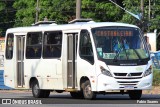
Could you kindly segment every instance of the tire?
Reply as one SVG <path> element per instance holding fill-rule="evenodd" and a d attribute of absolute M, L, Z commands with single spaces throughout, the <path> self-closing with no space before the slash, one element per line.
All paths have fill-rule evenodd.
<path fill-rule="evenodd" d="M 90 100 L 91 99 L 95 99 L 96 97 L 96 93 L 92 91 L 90 81 L 88 80 L 84 82 L 81 87 L 82 87 L 83 93 L 84 98 Z"/>
<path fill-rule="evenodd" d="M 84 93 L 80 91 L 78 92 L 70 92 L 70 94 L 73 98 L 80 99 L 84 98 L 83 94 Z"/>
<path fill-rule="evenodd" d="M 44 96 L 44 91 L 39 88 L 39 85 L 37 81 L 34 81 L 32 84 L 32 91 L 33 97 L 38 98 L 43 98 Z"/>
<path fill-rule="evenodd" d="M 50 90 L 42 90 L 43 92 L 43 98 L 48 98 L 50 94 Z"/>
<path fill-rule="evenodd" d="M 141 98 L 142 94 L 142 90 L 132 90 L 128 91 L 129 93 L 129 95 L 130 99 L 135 100 L 139 100 Z"/>

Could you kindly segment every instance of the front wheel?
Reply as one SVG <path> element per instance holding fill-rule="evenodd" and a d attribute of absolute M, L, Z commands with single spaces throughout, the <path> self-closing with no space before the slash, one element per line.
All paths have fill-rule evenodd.
<path fill-rule="evenodd" d="M 129 93 L 129 95 L 130 99 L 137 100 L 139 100 L 141 98 L 142 94 L 142 90 L 132 90 L 128 91 Z"/>
<path fill-rule="evenodd" d="M 42 98 L 44 96 L 43 89 L 42 91 L 39 87 L 39 85 L 37 81 L 34 81 L 32 84 L 32 88 L 31 86 L 32 90 L 33 97 L 38 98 Z"/>
<path fill-rule="evenodd" d="M 95 99 L 96 97 L 96 93 L 92 91 L 90 81 L 89 80 L 85 81 L 82 85 L 83 93 L 84 98 L 87 99 Z"/>

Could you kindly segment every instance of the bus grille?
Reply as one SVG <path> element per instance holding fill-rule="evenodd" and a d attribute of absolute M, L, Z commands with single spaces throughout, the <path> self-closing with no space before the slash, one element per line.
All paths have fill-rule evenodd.
<path fill-rule="evenodd" d="M 118 77 L 127 76 L 133 76 L 131 77 L 136 76 L 141 76 L 142 74 L 142 72 L 138 73 L 114 73 L 115 76 L 120 76 Z"/>
<path fill-rule="evenodd" d="M 138 84 L 139 80 L 137 80 L 142 78 L 142 72 L 137 72 L 139 73 L 114 73 L 115 76 L 114 77 L 117 81 L 117 83 L 121 86 L 119 87 L 130 86 L 136 86 Z"/>

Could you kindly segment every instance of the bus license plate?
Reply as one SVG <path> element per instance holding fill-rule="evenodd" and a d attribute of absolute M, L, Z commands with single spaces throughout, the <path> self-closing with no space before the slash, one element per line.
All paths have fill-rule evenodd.
<path fill-rule="evenodd" d="M 124 88 L 128 90 L 130 90 L 134 89 L 134 86 L 125 86 Z"/>

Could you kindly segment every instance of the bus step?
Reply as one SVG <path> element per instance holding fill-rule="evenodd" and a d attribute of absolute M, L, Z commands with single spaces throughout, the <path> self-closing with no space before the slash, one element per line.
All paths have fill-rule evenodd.
<path fill-rule="evenodd" d="M 79 90 L 76 88 L 66 88 L 65 91 L 71 92 L 75 92 Z"/>

